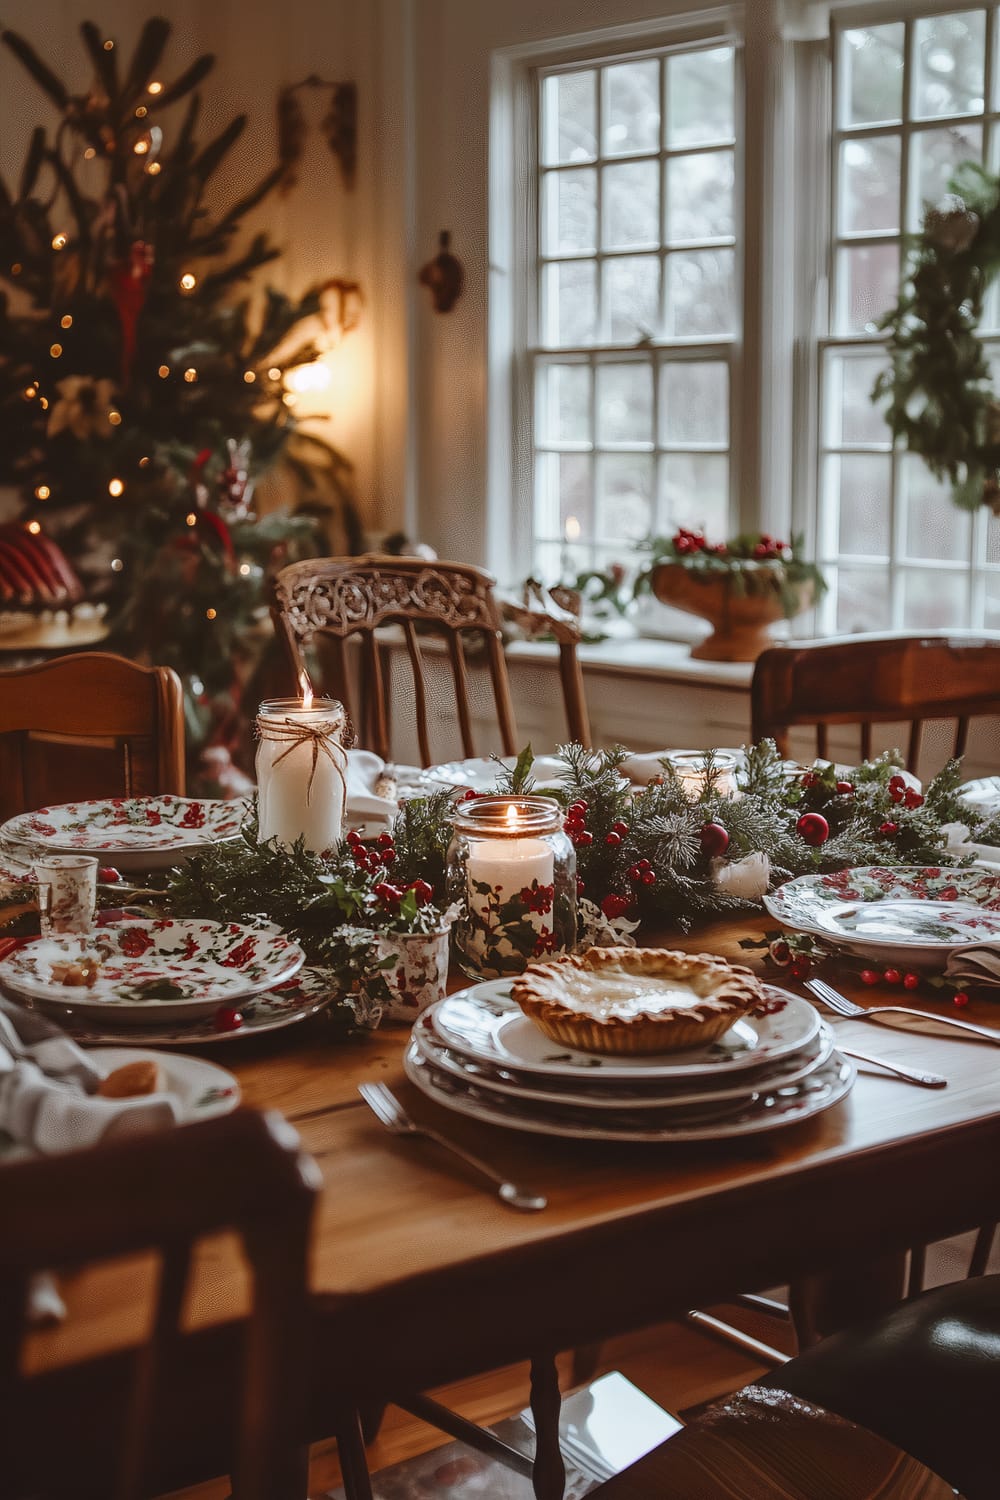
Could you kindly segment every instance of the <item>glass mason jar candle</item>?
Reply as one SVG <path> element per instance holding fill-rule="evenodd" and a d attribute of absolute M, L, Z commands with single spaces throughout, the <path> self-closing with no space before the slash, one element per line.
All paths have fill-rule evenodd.
<path fill-rule="evenodd" d="M 563 830 L 563 810 L 555 800 L 545 797 L 488 795 L 460 804 L 453 818 L 454 833 L 448 852 L 448 883 L 450 899 L 462 904 L 463 914 L 453 928 L 457 961 L 471 977 L 498 977 L 521 972 L 531 960 L 573 947 L 576 934 L 576 858 L 572 842 Z"/>
<path fill-rule="evenodd" d="M 262 703 L 257 718 L 258 839 L 261 843 L 274 838 L 289 849 L 301 836 L 307 849 L 317 854 L 335 848 L 342 836 L 346 795 L 345 709 L 337 700 L 307 697 L 272 700 Z"/>
<path fill-rule="evenodd" d="M 711 762 L 714 771 L 710 778 L 709 764 L 706 758 L 709 752 L 701 751 L 669 751 L 665 756 L 679 779 L 688 798 L 696 802 L 706 790 L 710 779 L 717 794 L 729 797 L 738 797 L 737 773 L 741 757 L 735 752 L 725 750 L 711 751 Z"/>

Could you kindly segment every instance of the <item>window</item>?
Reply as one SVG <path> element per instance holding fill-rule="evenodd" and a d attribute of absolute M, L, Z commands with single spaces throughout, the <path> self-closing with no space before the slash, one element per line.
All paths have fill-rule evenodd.
<path fill-rule="evenodd" d="M 939 199 L 955 166 L 971 158 L 1000 171 L 1000 4 L 859 2 L 823 38 L 734 45 L 721 33 L 687 31 L 683 42 L 591 55 L 600 42 L 585 38 L 578 53 L 529 58 L 528 80 L 536 129 L 529 166 L 538 195 L 519 292 L 515 473 L 531 472 L 530 532 L 517 561 L 550 580 L 630 558 L 630 545 L 682 525 L 702 525 L 714 538 L 752 526 L 805 533 L 832 586 L 806 632 L 1000 626 L 1000 518 L 961 512 L 919 459 L 897 447 L 869 394 L 886 357 L 878 321 L 896 300 L 906 235 L 918 228 L 926 205 Z M 744 245 L 748 262 L 762 266 L 758 288 L 764 319 L 740 318 Z M 994 288 L 982 330 L 1000 373 L 1000 289 Z M 779 75 L 785 107 L 762 127 L 759 100 Z M 720 13 L 692 10 L 691 25 L 724 25 Z M 794 183 L 791 208 L 782 201 L 782 173 Z M 742 72 L 749 105 L 743 132 Z"/>
<path fill-rule="evenodd" d="M 658 51 L 589 65 L 541 70 L 537 76 L 537 312 L 530 353 L 534 415 L 533 566 L 549 579 L 621 559 L 628 544 L 680 524 L 702 523 L 716 535 L 726 534 L 731 513 L 729 456 L 731 364 L 736 331 L 734 51 L 718 44 Z"/>
<path fill-rule="evenodd" d="M 833 585 L 822 623 L 831 630 L 1000 625 L 1000 526 L 983 510 L 973 516 L 952 506 L 947 486 L 936 481 L 920 459 L 892 446 L 889 430 L 868 396 L 884 360 L 876 321 L 896 302 L 904 234 L 918 229 L 926 204 L 939 201 L 956 166 L 969 159 L 1000 165 L 997 70 L 989 62 L 996 54 L 997 7 L 904 18 L 870 26 L 841 29 L 834 33 L 834 126 L 832 136 L 833 227 L 829 337 L 821 341 L 821 444 L 817 540 L 819 554 Z M 1000 323 L 994 294 L 981 329 L 1000 357 Z"/>

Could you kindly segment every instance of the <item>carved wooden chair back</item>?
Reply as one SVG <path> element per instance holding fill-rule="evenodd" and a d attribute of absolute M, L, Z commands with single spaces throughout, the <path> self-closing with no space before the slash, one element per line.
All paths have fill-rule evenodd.
<path fill-rule="evenodd" d="M 305 1497 L 305 1457 L 302 1446 L 308 1308 L 306 1275 L 309 1230 L 320 1175 L 314 1163 L 300 1152 L 298 1136 L 280 1115 L 242 1112 L 178 1130 L 149 1133 L 86 1151 L 13 1163 L 0 1170 L 0 1450 L 3 1455 L 3 1494 L 13 1500 L 73 1494 L 131 1500 L 228 1471 L 240 1500 Z M 152 1252 L 158 1262 L 154 1305 L 146 1341 L 137 1347 L 108 1320 L 116 1352 L 34 1376 L 21 1369 L 31 1276 L 44 1268 L 72 1269 Z M 193 1253 L 199 1240 L 225 1232 L 238 1234 L 250 1274 L 250 1310 L 243 1328 L 184 1334 L 181 1327 Z M 202 1394 L 204 1415 L 193 1398 L 205 1361 L 205 1341 L 231 1331 L 225 1388 Z M 185 1409 L 179 1395 L 189 1387 L 197 1417 L 188 1425 L 163 1421 L 160 1408 Z"/>
<path fill-rule="evenodd" d="M 101 796 L 183 794 L 185 786 L 183 701 L 180 679 L 171 668 L 140 666 L 120 656 L 103 653 L 82 653 L 11 671 L 0 672 L 0 815 L 3 819 L 40 806 Z"/>
<path fill-rule="evenodd" d="M 773 648 L 760 654 L 751 683 L 753 740 L 771 736 L 787 754 L 787 730 L 796 725 L 816 725 L 817 755 L 828 759 L 829 726 L 839 724 L 860 724 L 861 757 L 871 756 L 873 724 L 909 722 L 907 769 L 917 768 L 925 720 L 956 719 L 953 754 L 964 754 L 970 717 L 1000 714 L 1000 637 L 892 637 L 886 636 Z"/>
<path fill-rule="evenodd" d="M 391 759 L 391 723 L 388 670 L 383 644 L 376 634 L 382 626 L 400 626 L 411 668 L 418 743 L 423 765 L 432 764 L 425 665 L 420 646 L 421 632 L 435 632 L 445 637 L 464 756 L 475 755 L 464 635 L 474 631 L 483 640 L 503 753 L 516 753 L 517 736 L 492 576 L 473 565 L 371 554 L 355 558 L 308 559 L 283 568 L 274 579 L 272 610 L 276 631 L 284 643 L 297 680 L 306 667 L 306 651 L 321 639 L 330 645 L 323 688 L 344 703 L 359 728 L 362 742 L 386 760 Z M 354 712 L 344 641 L 353 636 L 362 638 L 361 702 Z"/>

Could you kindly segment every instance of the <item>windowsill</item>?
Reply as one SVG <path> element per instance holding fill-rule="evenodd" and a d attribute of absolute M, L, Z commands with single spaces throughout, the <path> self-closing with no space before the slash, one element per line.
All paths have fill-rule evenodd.
<path fill-rule="evenodd" d="M 585 671 L 633 677 L 647 677 L 687 684 L 700 684 L 742 692 L 749 690 L 754 664 L 693 660 L 689 643 L 631 635 L 610 638 L 595 644 L 580 645 L 578 657 Z M 554 642 L 515 641 L 507 643 L 506 654 L 511 662 L 555 662 L 559 650 Z"/>

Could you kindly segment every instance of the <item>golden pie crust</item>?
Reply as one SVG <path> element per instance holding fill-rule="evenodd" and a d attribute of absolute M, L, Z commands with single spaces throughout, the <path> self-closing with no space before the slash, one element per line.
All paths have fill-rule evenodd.
<path fill-rule="evenodd" d="M 692 955 L 672 950 L 594 946 L 580 955 L 565 955 L 554 961 L 530 965 L 513 983 L 512 996 L 521 1009 L 552 1041 L 581 1051 L 617 1054 L 650 1054 L 675 1051 L 710 1044 L 763 999 L 762 986 L 749 970 L 708 954 Z"/>

